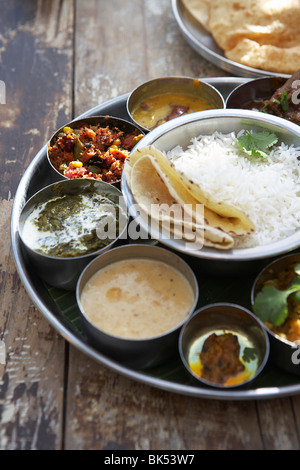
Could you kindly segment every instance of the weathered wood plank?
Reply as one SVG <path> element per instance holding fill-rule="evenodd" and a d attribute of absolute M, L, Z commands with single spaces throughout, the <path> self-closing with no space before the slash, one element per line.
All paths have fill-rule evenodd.
<path fill-rule="evenodd" d="M 143 28 L 143 2 L 136 0 L 124 3 L 113 0 L 108 2 L 92 0 L 85 2 L 76 2 L 76 32 L 75 39 L 76 51 L 75 64 L 76 68 L 75 79 L 75 115 L 80 113 L 109 99 L 127 92 L 134 86 L 137 77 L 146 78 L 146 65 Z"/>
<path fill-rule="evenodd" d="M 0 340 L 5 346 L 5 358 L 0 365 L 0 448 L 4 450 L 27 449 L 60 449 L 63 441 L 62 429 L 65 342 L 53 329 L 37 310 L 28 296 L 17 274 L 10 245 L 10 215 L 14 194 L 20 179 L 35 154 L 56 128 L 71 117 L 72 107 L 73 1 L 69 0 L 62 2 L 58 0 L 24 2 L 20 0 L 1 1 L 0 32 L 0 78 L 6 85 L 6 103 L 0 105 L 0 152 L 1 164 L 0 207 L 0 232 L 1 236 L 0 257 L 0 293 L 1 297 Z"/>
<path fill-rule="evenodd" d="M 94 106 L 130 91 L 143 82 L 156 77 L 173 75 L 200 76 L 224 76 L 224 72 L 204 60 L 186 44 L 176 23 L 171 8 L 170 0 L 159 1 L 155 0 L 146 1 L 134 0 L 125 3 L 118 0 L 107 1 L 90 0 L 76 3 L 76 33 L 75 42 L 76 46 L 75 101 L 75 116 Z"/>
<path fill-rule="evenodd" d="M 73 46 L 72 40 L 73 14 L 73 0 L 63 2 L 59 0 L 22 2 L 22 0 L 14 0 L 8 3 L 1 0 L 0 30 L 0 78 L 6 85 L 6 105 L 0 105 L 0 151 L 4 169 L 1 174 L 1 182 L 0 195 L 4 198 L 14 194 L 19 181 L 25 169 L 31 161 L 35 154 L 47 141 L 53 132 L 61 125 L 72 118 L 72 68 Z"/>
<path fill-rule="evenodd" d="M 0 291 L 1 305 L 0 328 L 1 353 L 0 368 L 0 448 L 5 450 L 24 449 L 59 448 L 62 440 L 62 422 L 61 415 L 62 409 L 64 369 L 61 359 L 64 355 L 64 342 L 54 331 L 31 302 L 21 283 L 13 261 L 9 242 L 10 236 L 9 226 L 12 201 L 0 200 L 0 233 L 1 239 L 0 258 L 1 274 Z"/>
<path fill-rule="evenodd" d="M 257 404 L 264 448 L 268 450 L 291 450 L 299 448 L 299 437 L 291 400 L 290 398 L 284 398 L 282 399 L 278 399 L 262 401 Z"/>
<path fill-rule="evenodd" d="M 296 426 L 296 433 L 295 438 L 297 438 L 297 447 L 294 447 L 299 450 L 300 448 L 300 396 L 298 395 L 291 397 L 292 403 L 292 407 L 295 418 Z"/>
<path fill-rule="evenodd" d="M 203 58 L 192 49 L 185 41 L 175 20 L 171 7 L 171 2 L 168 0 L 163 1 L 155 0 L 156 1 L 147 0 L 144 2 L 145 8 L 144 12 L 146 33 L 145 34 L 145 53 L 147 60 L 147 79 L 163 76 L 182 75 L 195 77 L 226 76 L 226 73 Z"/>
<path fill-rule="evenodd" d="M 183 396 L 159 390 L 133 381 L 102 367 L 83 355 L 74 352 L 71 347 L 71 365 L 68 383 L 69 387 L 67 406 L 66 449 L 115 450 L 121 449 L 132 450 L 195 450 L 210 449 L 214 450 L 229 449 L 262 449 L 259 427 L 254 401 L 245 403 L 205 400 Z"/>

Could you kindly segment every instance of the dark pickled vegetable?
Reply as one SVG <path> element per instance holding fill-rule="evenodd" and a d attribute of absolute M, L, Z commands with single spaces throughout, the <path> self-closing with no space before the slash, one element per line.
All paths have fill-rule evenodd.
<path fill-rule="evenodd" d="M 205 341 L 200 356 L 201 361 L 203 365 L 202 377 L 211 382 L 221 384 L 225 384 L 227 380 L 245 370 L 244 364 L 240 360 L 240 347 L 238 337 L 231 333 L 225 333 L 221 335 L 217 335 L 213 332 Z"/>

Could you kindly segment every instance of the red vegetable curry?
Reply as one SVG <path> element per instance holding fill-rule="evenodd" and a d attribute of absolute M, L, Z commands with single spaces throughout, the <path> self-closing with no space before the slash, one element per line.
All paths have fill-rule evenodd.
<path fill-rule="evenodd" d="M 134 146 L 143 136 L 138 130 L 128 134 L 116 127 L 110 128 L 108 124 L 106 127 L 94 126 L 83 123 L 77 130 L 66 126 L 58 135 L 54 143 L 48 146 L 48 152 L 50 160 L 55 169 L 68 178 L 91 178 L 111 183 L 120 181 L 125 159 L 128 155 Z"/>

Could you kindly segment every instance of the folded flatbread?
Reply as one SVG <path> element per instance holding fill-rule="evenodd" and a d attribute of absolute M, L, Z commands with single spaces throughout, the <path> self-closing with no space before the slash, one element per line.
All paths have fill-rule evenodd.
<path fill-rule="evenodd" d="M 162 226 L 172 225 L 174 235 L 181 231 L 184 239 L 190 237 L 192 233 L 203 238 L 203 244 L 221 249 L 227 249 L 232 248 L 235 236 L 246 235 L 255 229 L 246 215 L 234 207 L 218 202 L 204 193 L 198 185 L 188 180 L 180 173 L 174 167 L 167 157 L 152 145 L 132 152 L 125 162 L 124 169 L 126 180 L 136 202 L 147 214 L 161 222 Z M 175 207 L 176 211 L 170 212 L 169 207 Z M 219 210 L 218 214 L 214 209 Z"/>

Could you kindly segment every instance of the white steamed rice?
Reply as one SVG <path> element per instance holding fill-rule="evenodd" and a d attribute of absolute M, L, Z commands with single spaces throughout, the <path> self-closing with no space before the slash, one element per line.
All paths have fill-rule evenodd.
<path fill-rule="evenodd" d="M 216 199 L 235 206 L 243 211 L 255 225 L 255 232 L 251 235 L 240 238 L 235 243 L 235 247 L 250 247 L 267 244 L 289 236 L 300 227 L 300 147 L 289 146 L 282 143 L 275 146 L 269 150 L 270 154 L 267 158 L 249 157 L 243 152 L 236 140 L 241 133 L 222 134 L 215 131 L 211 136 L 202 136 L 192 139 L 191 144 L 185 152 L 179 145 L 167 153 L 167 157 L 174 163 L 175 168 L 184 173 L 186 177 L 199 185 Z"/>

